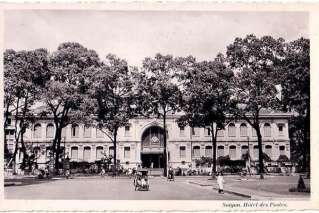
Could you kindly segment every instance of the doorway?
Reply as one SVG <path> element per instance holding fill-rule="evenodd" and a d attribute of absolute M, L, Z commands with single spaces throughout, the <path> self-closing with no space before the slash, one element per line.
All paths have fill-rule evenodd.
<path fill-rule="evenodd" d="M 161 153 L 153 154 L 155 153 L 149 154 L 151 153 L 142 153 L 141 155 L 142 167 L 145 168 L 151 168 L 153 162 L 153 168 L 162 168 L 164 167 L 163 154 Z"/>

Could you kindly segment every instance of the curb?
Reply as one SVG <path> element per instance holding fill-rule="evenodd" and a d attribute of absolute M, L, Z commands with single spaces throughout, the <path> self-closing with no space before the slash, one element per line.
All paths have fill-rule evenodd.
<path fill-rule="evenodd" d="M 233 191 L 227 190 L 223 190 L 225 193 L 232 194 L 243 197 L 251 199 L 251 195 L 249 195 Z M 213 186 L 213 184 L 202 184 L 190 181 L 189 182 L 189 183 L 201 186 Z M 214 190 L 218 190 L 218 188 L 214 187 L 213 188 Z"/>
<path fill-rule="evenodd" d="M 4 187 L 15 186 L 23 184 L 20 182 L 6 182 L 8 183 L 4 183 Z"/>

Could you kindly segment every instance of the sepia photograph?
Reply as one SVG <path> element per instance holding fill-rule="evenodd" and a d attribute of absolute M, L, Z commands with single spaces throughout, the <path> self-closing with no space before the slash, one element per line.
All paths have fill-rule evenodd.
<path fill-rule="evenodd" d="M 261 11 L 163 10 L 159 11 L 143 10 L 125 10 L 11 9 L 3 11 L 3 71 L 4 187 L 4 200 L 11 200 L 221 200 L 225 201 L 244 200 L 282 200 L 307 201 L 311 200 L 310 133 L 310 44 L 309 11 Z"/>

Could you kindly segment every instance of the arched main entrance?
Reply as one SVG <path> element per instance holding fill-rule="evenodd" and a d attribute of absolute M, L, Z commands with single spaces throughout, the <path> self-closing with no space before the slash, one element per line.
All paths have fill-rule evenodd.
<path fill-rule="evenodd" d="M 147 168 L 163 168 L 164 166 L 163 155 L 164 141 L 164 137 L 163 139 L 164 132 L 163 128 L 156 126 L 152 126 L 145 130 L 142 135 L 141 142 L 141 155 L 142 167 Z"/>

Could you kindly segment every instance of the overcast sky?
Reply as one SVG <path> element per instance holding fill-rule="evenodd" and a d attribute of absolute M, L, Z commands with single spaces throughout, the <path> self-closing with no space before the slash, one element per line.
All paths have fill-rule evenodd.
<path fill-rule="evenodd" d="M 308 14 L 303 12 L 195 12 L 167 12 L 163 11 L 153 12 L 139 12 L 81 11 L 74 11 L 62 10 L 58 11 L 42 10 L 25 10 L 23 11 L 6 11 L 5 16 L 5 48 L 18 50 L 27 49 L 45 48 L 53 52 L 61 42 L 70 41 L 78 42 L 88 48 L 96 50 L 102 59 L 109 53 L 113 53 L 127 60 L 130 65 L 140 65 L 143 59 L 148 56 L 154 56 L 157 52 L 179 56 L 193 55 L 199 60 L 212 60 L 218 52 L 225 53 L 227 45 L 231 44 L 236 37 L 242 37 L 252 33 L 258 36 L 271 35 L 276 38 L 281 37 L 288 41 L 296 39 L 302 36 L 309 38 L 308 25 Z"/>

